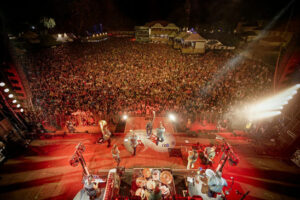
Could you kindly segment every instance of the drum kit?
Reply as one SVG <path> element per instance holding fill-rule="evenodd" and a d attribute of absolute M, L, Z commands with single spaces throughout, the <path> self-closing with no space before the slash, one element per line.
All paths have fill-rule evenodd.
<path fill-rule="evenodd" d="M 153 191 L 158 187 L 164 197 L 168 197 L 170 194 L 170 184 L 172 183 L 173 179 L 173 178 L 172 174 L 168 171 L 162 171 L 157 169 L 153 169 L 145 168 L 142 172 L 142 176 L 137 178 L 136 180 L 136 184 L 138 188 L 135 193 L 136 196 L 140 196 L 142 198 L 141 199 L 145 200 L 149 199 L 150 196 Z"/>

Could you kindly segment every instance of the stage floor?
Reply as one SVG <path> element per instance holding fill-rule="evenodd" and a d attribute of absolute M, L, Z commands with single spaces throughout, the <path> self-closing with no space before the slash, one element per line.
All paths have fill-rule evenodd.
<path fill-rule="evenodd" d="M 96 144 L 98 137 L 97 131 L 98 127 L 81 127 L 80 130 L 95 130 L 94 133 L 80 133 L 68 134 L 63 137 L 59 136 L 46 139 L 42 139 L 36 140 L 31 143 L 29 148 L 23 155 L 16 158 L 7 160 L 4 164 L 0 166 L 0 199 L 23 199 L 27 200 L 38 199 L 72 199 L 82 187 L 81 179 L 82 177 L 82 170 L 80 166 L 74 167 L 70 166 L 69 161 L 75 150 L 75 146 L 80 142 L 87 148 L 83 155 L 91 172 L 96 174 L 103 175 L 110 169 L 115 167 L 116 165 L 111 155 L 111 148 L 107 148 L 105 144 Z M 300 174 L 299 168 L 280 158 L 275 158 L 257 155 L 249 143 L 243 136 L 235 137 L 230 133 L 223 132 L 218 134 L 227 139 L 239 156 L 240 162 L 238 166 L 231 166 L 227 164 L 224 168 L 223 173 L 230 186 L 231 183 L 230 177 L 234 177 L 235 183 L 233 194 L 237 188 L 241 193 L 250 190 L 250 192 L 246 199 L 264 199 L 268 200 L 273 199 L 297 199 L 298 197 Z M 157 146 L 148 139 L 144 138 L 145 134 L 145 126 L 147 121 L 143 118 L 131 118 L 126 126 L 124 134 L 119 134 L 112 138 L 112 145 L 116 143 L 119 147 L 121 159 L 120 165 L 129 168 L 139 168 L 144 167 L 157 168 L 186 169 L 187 161 L 187 151 L 191 149 L 191 145 L 198 143 L 207 145 L 216 142 L 215 139 L 198 138 L 194 137 L 193 138 L 174 132 L 174 128 L 170 122 L 165 121 L 166 131 L 168 134 L 167 140 L 170 146 L 165 148 L 164 143 Z M 130 129 L 136 131 L 144 141 L 143 144 L 138 146 L 136 156 L 132 156 L 130 149 L 126 147 L 125 140 Z M 179 149 L 182 156 L 174 156 L 170 157 L 170 153 L 165 149 Z M 195 169 L 201 167 L 205 168 L 198 160 L 195 165 Z M 168 120 L 166 119 L 157 119 L 154 125 L 154 130 L 158 126 L 159 120 Z M 216 158 L 213 168 L 217 166 L 218 158 Z M 237 195 L 234 197 L 242 197 Z"/>

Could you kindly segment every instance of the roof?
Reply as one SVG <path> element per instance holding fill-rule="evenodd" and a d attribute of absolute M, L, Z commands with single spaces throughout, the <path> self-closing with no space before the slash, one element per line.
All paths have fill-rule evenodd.
<path fill-rule="evenodd" d="M 174 38 L 180 39 L 185 37 L 188 33 L 186 32 L 181 32 Z"/>
<path fill-rule="evenodd" d="M 34 39 L 38 37 L 39 35 L 37 33 L 30 31 L 28 31 L 23 34 L 23 38 L 30 39 Z"/>
<path fill-rule="evenodd" d="M 176 31 L 175 33 L 174 31 L 170 33 L 169 36 L 170 37 L 175 37 L 176 35 Z"/>
<path fill-rule="evenodd" d="M 159 23 L 157 23 L 152 26 L 150 27 L 153 28 L 163 28 L 163 26 Z"/>
<path fill-rule="evenodd" d="M 152 26 L 158 23 L 162 25 L 163 26 L 165 26 L 169 24 L 169 22 L 161 20 L 155 20 L 157 21 L 152 21 L 145 24 L 145 26 L 149 27 L 153 27 Z"/>
<path fill-rule="evenodd" d="M 167 28 L 173 28 L 174 30 L 174 28 L 178 29 L 180 27 L 177 27 L 174 23 L 170 23 L 166 26 L 164 27 Z"/>
<path fill-rule="evenodd" d="M 197 33 L 190 33 L 192 34 L 188 34 L 184 39 L 184 41 L 206 41 L 206 39 L 205 39 Z"/>

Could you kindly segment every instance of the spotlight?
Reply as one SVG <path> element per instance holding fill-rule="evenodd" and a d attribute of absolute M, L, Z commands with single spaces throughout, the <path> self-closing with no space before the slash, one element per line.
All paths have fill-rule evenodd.
<path fill-rule="evenodd" d="M 300 83 L 282 91 L 275 95 L 271 96 L 256 103 L 251 105 L 246 106 L 245 113 L 248 117 L 249 120 L 253 120 L 266 118 L 275 116 L 281 114 L 281 111 L 289 102 L 297 92 L 297 88 L 298 90 L 300 86 Z"/>
<path fill-rule="evenodd" d="M 20 112 L 24 112 L 24 109 L 22 108 L 21 107 Z"/>
<path fill-rule="evenodd" d="M 9 98 L 13 98 L 15 96 L 13 94 L 9 94 L 8 96 Z"/>
<path fill-rule="evenodd" d="M 9 91 L 9 89 L 7 88 L 3 90 L 5 91 L 4 92 L 8 93 Z"/>
<path fill-rule="evenodd" d="M 4 82 L 0 82 L 0 86 L 3 87 L 5 86 L 5 83 Z"/>
<path fill-rule="evenodd" d="M 169 114 L 169 119 L 172 121 L 176 121 L 176 119 L 175 115 L 171 114 Z"/>
<path fill-rule="evenodd" d="M 17 104 L 17 108 L 18 108 L 22 105 L 19 104 Z"/>
<path fill-rule="evenodd" d="M 123 115 L 122 119 L 123 117 L 123 120 L 127 120 L 128 119 L 128 115 L 124 114 L 126 115 Z"/>
<path fill-rule="evenodd" d="M 18 101 L 14 99 L 12 102 L 12 103 L 16 103 Z"/>

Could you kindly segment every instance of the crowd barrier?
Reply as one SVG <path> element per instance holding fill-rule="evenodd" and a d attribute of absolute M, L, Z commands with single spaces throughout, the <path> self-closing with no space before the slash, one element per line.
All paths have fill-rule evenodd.
<path fill-rule="evenodd" d="M 62 114 L 58 114 L 47 116 L 44 115 L 44 126 L 50 126 L 60 128 L 66 127 L 67 121 L 71 121 L 75 126 L 90 126 L 97 125 L 99 120 L 105 120 L 111 123 L 117 124 L 122 118 L 123 114 L 104 114 L 100 115 L 95 113 L 91 113 L 87 114 L 83 114 L 67 116 Z M 223 114 L 216 112 L 200 112 L 195 114 L 191 114 L 173 113 L 176 115 L 177 121 L 184 124 L 188 124 L 188 121 L 192 122 L 196 121 L 200 122 L 204 122 L 213 124 L 217 124 L 221 120 L 223 119 Z M 134 112 L 130 112 L 132 113 L 127 113 L 128 117 L 140 117 L 151 118 L 153 114 L 141 112 L 143 113 Z M 168 112 L 163 112 L 161 113 L 156 113 L 156 117 L 168 117 Z"/>

